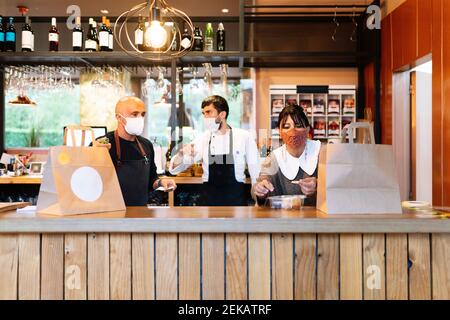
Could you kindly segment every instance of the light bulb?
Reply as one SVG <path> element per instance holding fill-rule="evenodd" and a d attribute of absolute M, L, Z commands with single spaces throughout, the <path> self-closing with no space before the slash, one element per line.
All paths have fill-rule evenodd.
<path fill-rule="evenodd" d="M 152 20 L 150 27 L 146 28 L 144 39 L 145 37 L 145 46 L 150 47 L 158 49 L 162 47 L 166 44 L 167 40 L 167 32 L 161 25 L 159 21 L 154 20 L 153 22 Z"/>

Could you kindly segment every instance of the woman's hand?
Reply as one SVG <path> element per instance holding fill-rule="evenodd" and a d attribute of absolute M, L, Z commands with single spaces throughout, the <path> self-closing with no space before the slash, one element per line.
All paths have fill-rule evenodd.
<path fill-rule="evenodd" d="M 255 185 L 255 189 L 254 190 L 255 194 L 258 198 L 262 198 L 262 199 L 266 198 L 269 192 L 273 192 L 274 190 L 274 188 L 272 184 L 267 180 L 262 180 Z"/>
<path fill-rule="evenodd" d="M 307 196 L 310 196 L 316 193 L 317 189 L 317 179 L 314 177 L 307 177 L 309 178 L 302 179 L 299 181 L 298 182 L 299 185 L 303 194 Z"/>

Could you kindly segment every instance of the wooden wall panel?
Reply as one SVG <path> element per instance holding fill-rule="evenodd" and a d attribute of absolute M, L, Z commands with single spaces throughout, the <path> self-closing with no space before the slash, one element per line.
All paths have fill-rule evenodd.
<path fill-rule="evenodd" d="M 340 300 L 362 300 L 363 296 L 363 278 L 362 269 L 363 265 L 362 248 L 362 234 L 342 234 L 340 237 Z"/>
<path fill-rule="evenodd" d="M 272 300 L 292 300 L 294 291 L 293 290 L 293 260 L 294 240 L 292 234 L 273 234 L 272 237 Z"/>
<path fill-rule="evenodd" d="M 442 175 L 443 179 L 442 183 L 443 197 L 442 202 L 444 206 L 450 206 L 450 131 L 450 111 L 448 106 L 450 102 L 450 23 L 449 19 L 450 11 L 450 1 L 444 1 L 442 14 L 443 16 L 443 46 L 442 69 L 443 84 L 442 115 L 442 146 L 443 144 L 442 153 Z"/>
<path fill-rule="evenodd" d="M 153 300 L 155 297 L 155 284 L 154 273 L 155 269 L 154 260 L 154 234 L 132 234 L 132 295 L 134 300 Z"/>
<path fill-rule="evenodd" d="M 271 289 L 270 291 L 271 283 L 271 261 L 270 256 L 271 243 L 269 234 L 248 234 L 248 257 L 249 275 L 248 273 L 249 281 L 249 299 L 254 300 L 269 300 L 271 297 Z"/>
<path fill-rule="evenodd" d="M 248 299 L 247 288 L 247 278 L 248 280 L 247 267 L 248 262 L 247 255 L 247 234 L 227 234 L 226 237 L 226 300 L 244 300 Z"/>
<path fill-rule="evenodd" d="M 417 48 L 417 25 L 418 27 L 417 18 L 417 0 L 408 0 L 398 9 L 403 10 L 402 17 L 401 25 L 402 31 L 401 33 L 402 37 L 402 66 L 407 65 L 413 63 L 416 59 L 418 55 Z"/>
<path fill-rule="evenodd" d="M 381 107 L 381 124 L 382 144 L 392 144 L 392 78 L 392 56 L 391 17 L 390 15 L 382 20 L 381 31 Z"/>
<path fill-rule="evenodd" d="M 417 54 L 417 58 L 420 58 L 432 52 L 432 1 L 428 0 L 417 0 Z"/>
<path fill-rule="evenodd" d="M 386 234 L 386 241 L 386 295 L 388 300 L 408 300 L 408 262 L 407 239 L 407 234 Z"/>
<path fill-rule="evenodd" d="M 410 234 L 408 237 L 408 255 L 411 265 L 409 271 L 409 298 L 412 300 L 431 300 L 431 264 L 430 241 L 430 234 Z"/>
<path fill-rule="evenodd" d="M 177 245 L 178 243 L 177 234 L 155 234 L 156 248 L 156 264 L 155 268 L 156 276 L 156 299 L 161 300 L 176 300 L 178 296 L 177 288 L 178 284 L 178 279 L 177 274 L 178 270 L 177 265 L 178 254 Z"/>
<path fill-rule="evenodd" d="M 87 300 L 87 234 L 66 234 L 64 240 L 64 248 L 65 260 L 64 258 L 65 270 L 65 288 L 64 292 L 66 300 Z"/>
<path fill-rule="evenodd" d="M 0 300 L 13 300 L 17 299 L 17 287 L 18 253 L 18 236 L 11 234 L 0 234 Z"/>
<path fill-rule="evenodd" d="M 317 281 L 317 300 L 339 300 L 339 262 L 340 258 L 339 251 L 339 235 L 329 234 L 318 234 Z"/>
<path fill-rule="evenodd" d="M 385 234 L 363 234 L 363 256 L 364 288 L 364 300 L 386 300 L 386 289 L 385 285 L 386 273 L 385 265 L 386 261 L 385 256 Z"/>
<path fill-rule="evenodd" d="M 89 234 L 88 237 L 88 300 L 109 300 L 110 296 L 110 248 L 109 246 L 110 234 Z"/>
<path fill-rule="evenodd" d="M 433 298 L 435 300 L 450 300 L 450 252 L 449 248 L 450 242 L 450 234 L 432 234 L 432 276 Z"/>
<path fill-rule="evenodd" d="M 225 297 L 225 274 L 224 265 L 225 259 L 224 252 L 225 254 L 224 240 L 225 242 L 224 234 L 202 234 L 202 268 L 203 272 L 202 277 L 202 298 L 206 300 L 223 300 Z"/>
<path fill-rule="evenodd" d="M 41 278 L 41 299 L 46 300 L 62 300 L 64 297 L 64 235 L 56 234 L 43 234 L 42 237 L 41 253 L 42 257 Z"/>
<path fill-rule="evenodd" d="M 201 267 L 200 248 L 200 234 L 180 234 L 178 239 L 179 243 L 178 247 L 179 249 L 179 300 L 200 300 L 200 271 Z"/>
<path fill-rule="evenodd" d="M 131 234 L 110 234 L 110 292 L 112 300 L 131 300 L 132 291 L 131 284 Z"/>
<path fill-rule="evenodd" d="M 316 292 L 316 285 L 317 279 L 316 275 L 317 261 L 317 234 L 297 234 L 295 237 L 295 261 L 294 278 L 295 282 L 294 297 L 298 300 L 315 300 L 317 295 Z"/>
<path fill-rule="evenodd" d="M 41 254 L 40 256 L 41 248 L 41 238 L 40 234 L 22 234 L 18 236 L 19 258 L 18 290 L 18 300 L 40 300 L 40 276 Z"/>
<path fill-rule="evenodd" d="M 403 54 L 404 48 L 403 50 L 404 43 L 403 39 L 405 38 L 404 15 L 405 10 L 402 9 L 403 5 L 392 12 L 391 17 L 392 17 L 391 21 L 392 25 L 392 63 L 393 61 L 392 69 L 398 69 L 402 67 L 404 59 L 403 58 Z"/>
<path fill-rule="evenodd" d="M 442 70 L 443 62 L 442 48 L 443 44 L 443 35 L 442 31 L 443 15 L 443 0 L 432 0 L 433 18 L 432 32 L 433 72 L 432 76 L 433 88 L 433 98 L 432 118 L 433 124 L 432 133 L 433 155 L 433 204 L 437 206 L 443 205 L 443 161 L 442 157 L 443 153 L 443 131 L 442 133 L 443 125 L 442 121 L 443 107 L 443 102 L 444 82 L 442 79 L 443 74 Z"/>

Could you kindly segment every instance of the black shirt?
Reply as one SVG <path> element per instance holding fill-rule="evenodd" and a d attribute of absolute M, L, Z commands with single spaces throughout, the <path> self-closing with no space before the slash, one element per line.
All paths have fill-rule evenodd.
<path fill-rule="evenodd" d="M 125 161 L 128 160 L 140 160 L 144 159 L 141 153 L 136 141 L 130 141 L 123 139 L 119 137 L 121 153 L 121 160 Z M 147 139 L 141 136 L 138 136 L 139 141 L 141 144 L 150 162 L 150 168 L 149 185 L 151 189 L 155 181 L 158 179 L 157 170 L 154 160 L 155 155 L 153 146 L 151 142 Z M 111 145 L 109 152 L 114 165 L 116 166 L 117 164 L 116 146 L 114 136 L 114 132 L 107 132 L 106 137 L 108 138 Z M 106 136 L 97 138 L 98 140 Z M 139 175 L 139 172 L 136 172 L 136 175 Z"/>

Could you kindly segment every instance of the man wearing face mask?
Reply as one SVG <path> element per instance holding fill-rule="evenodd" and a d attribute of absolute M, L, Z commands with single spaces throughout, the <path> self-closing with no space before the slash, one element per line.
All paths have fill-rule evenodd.
<path fill-rule="evenodd" d="M 117 103 L 115 111 L 118 124 L 117 130 L 106 135 L 110 143 L 106 144 L 98 142 L 106 137 L 100 137 L 94 142 L 94 146 L 103 147 L 107 147 L 115 167 L 119 182 L 126 206 L 147 206 L 149 191 L 161 188 L 165 191 L 173 191 L 176 187 L 175 182 L 171 179 L 158 179 L 156 168 L 154 161 L 154 151 L 152 143 L 148 140 L 141 136 L 144 128 L 145 106 L 142 100 L 135 97 L 124 97 Z"/>
<path fill-rule="evenodd" d="M 205 205 L 210 206 L 245 206 L 250 195 L 246 193 L 245 183 L 246 178 L 245 171 L 247 166 L 253 184 L 259 175 L 259 157 L 256 143 L 248 131 L 237 128 L 231 128 L 227 122 L 229 107 L 227 101 L 222 97 L 217 95 L 206 98 L 201 105 L 204 123 L 204 133 L 191 143 L 183 147 L 172 159 L 170 165 L 170 174 L 177 174 L 189 168 L 193 163 L 202 162 Z"/>

